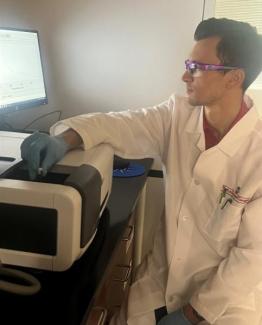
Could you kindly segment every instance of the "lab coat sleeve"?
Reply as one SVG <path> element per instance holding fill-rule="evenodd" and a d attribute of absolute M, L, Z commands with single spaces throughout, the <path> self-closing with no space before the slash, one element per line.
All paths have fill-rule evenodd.
<path fill-rule="evenodd" d="M 225 313 L 228 307 L 235 306 L 240 306 L 243 308 L 249 308 L 253 309 L 255 302 L 254 293 L 262 282 L 262 219 L 261 214 L 262 198 L 258 198 L 247 204 L 242 219 L 239 230 L 237 242 L 236 246 L 231 249 L 228 257 L 221 261 L 216 273 L 203 284 L 193 295 L 190 302 L 195 309 L 212 325 L 219 317 Z"/>
<path fill-rule="evenodd" d="M 93 113 L 76 116 L 56 123 L 50 130 L 51 135 L 59 134 L 68 128 L 74 129 L 81 137 L 83 141 L 84 149 L 88 149 L 102 143 L 106 143 L 112 146 L 116 154 L 124 158 L 131 158 L 135 159 L 149 157 L 162 156 L 169 130 L 175 101 L 173 96 L 169 100 L 157 106 L 135 110 L 129 110 L 120 112 L 98 113 Z"/>

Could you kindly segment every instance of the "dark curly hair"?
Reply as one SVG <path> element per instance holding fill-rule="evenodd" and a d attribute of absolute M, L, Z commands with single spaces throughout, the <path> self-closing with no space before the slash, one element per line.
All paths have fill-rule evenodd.
<path fill-rule="evenodd" d="M 194 38 L 196 41 L 215 36 L 220 37 L 220 40 L 217 46 L 217 55 L 222 64 L 242 68 L 245 72 L 245 79 L 242 86 L 244 92 L 258 76 L 262 69 L 262 35 L 258 34 L 256 28 L 245 22 L 242 22 L 225 18 L 211 18 L 200 22 L 195 31 Z"/>

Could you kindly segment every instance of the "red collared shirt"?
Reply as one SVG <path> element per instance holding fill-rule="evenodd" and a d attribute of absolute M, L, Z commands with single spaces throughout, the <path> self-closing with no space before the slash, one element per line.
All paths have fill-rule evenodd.
<path fill-rule="evenodd" d="M 249 109 L 245 102 L 243 101 L 241 105 L 241 107 L 236 117 L 229 127 L 228 128 L 223 136 L 220 136 L 219 132 L 209 124 L 205 116 L 205 114 L 203 114 L 203 125 L 205 136 L 206 150 L 218 144 L 221 140 L 240 119 L 247 113 Z"/>

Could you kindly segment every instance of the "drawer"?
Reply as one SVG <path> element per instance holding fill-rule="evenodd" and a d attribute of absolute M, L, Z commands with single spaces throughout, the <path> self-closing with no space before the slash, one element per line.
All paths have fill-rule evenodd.
<path fill-rule="evenodd" d="M 116 262 L 116 264 L 125 265 L 129 265 L 131 260 L 132 260 L 133 255 L 134 239 L 134 226 L 130 225 L 128 226 L 127 226 L 125 230 L 122 238 L 119 244 L 118 254 Z"/>
<path fill-rule="evenodd" d="M 110 285 L 109 289 L 107 293 L 107 305 L 110 307 L 108 308 L 120 306 L 122 303 L 128 291 L 131 279 L 131 274 L 132 266 L 131 264 L 129 265 L 123 265 L 115 266 L 112 273 L 110 281 Z"/>
<path fill-rule="evenodd" d="M 107 314 L 108 314 L 106 309 L 101 307 L 96 306 L 91 309 L 90 313 L 86 322 L 84 325 L 102 325 L 106 324 Z"/>
<path fill-rule="evenodd" d="M 128 245 L 128 243 L 132 241 L 134 237 L 134 225 L 128 225 L 125 229 L 125 230 L 122 237 L 122 241 Z"/>
<path fill-rule="evenodd" d="M 120 309 L 120 306 L 115 306 L 111 307 L 108 311 L 108 315 L 107 320 L 110 324 L 111 317 L 112 318 L 115 314 L 119 313 Z"/>

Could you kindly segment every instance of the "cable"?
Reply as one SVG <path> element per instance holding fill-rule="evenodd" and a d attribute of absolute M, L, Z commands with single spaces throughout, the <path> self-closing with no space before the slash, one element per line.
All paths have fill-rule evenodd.
<path fill-rule="evenodd" d="M 56 110 L 45 114 L 38 117 L 32 121 L 27 125 L 23 128 L 23 130 L 27 129 L 30 126 L 35 122 L 47 116 L 51 115 L 55 113 L 59 113 L 58 120 L 59 121 L 61 117 L 62 111 L 60 110 Z"/>
<path fill-rule="evenodd" d="M 19 295 L 31 295 L 35 294 L 40 290 L 41 286 L 40 282 L 33 276 L 27 273 L 17 270 L 5 267 L 0 264 L 0 276 L 5 276 L 19 280 L 25 281 L 26 285 L 22 285 L 20 284 L 14 283 L 4 280 L 0 280 L 0 290 Z"/>
<path fill-rule="evenodd" d="M 203 5 L 202 18 L 202 22 L 204 20 L 205 12 L 206 0 L 203 0 Z"/>
<path fill-rule="evenodd" d="M 6 115 L 2 114 L 2 116 L 0 113 L 0 119 L 2 118 L 2 120 L 0 120 L 0 126 L 0 130 L 11 131 L 13 130 L 13 128 L 6 120 Z"/>

